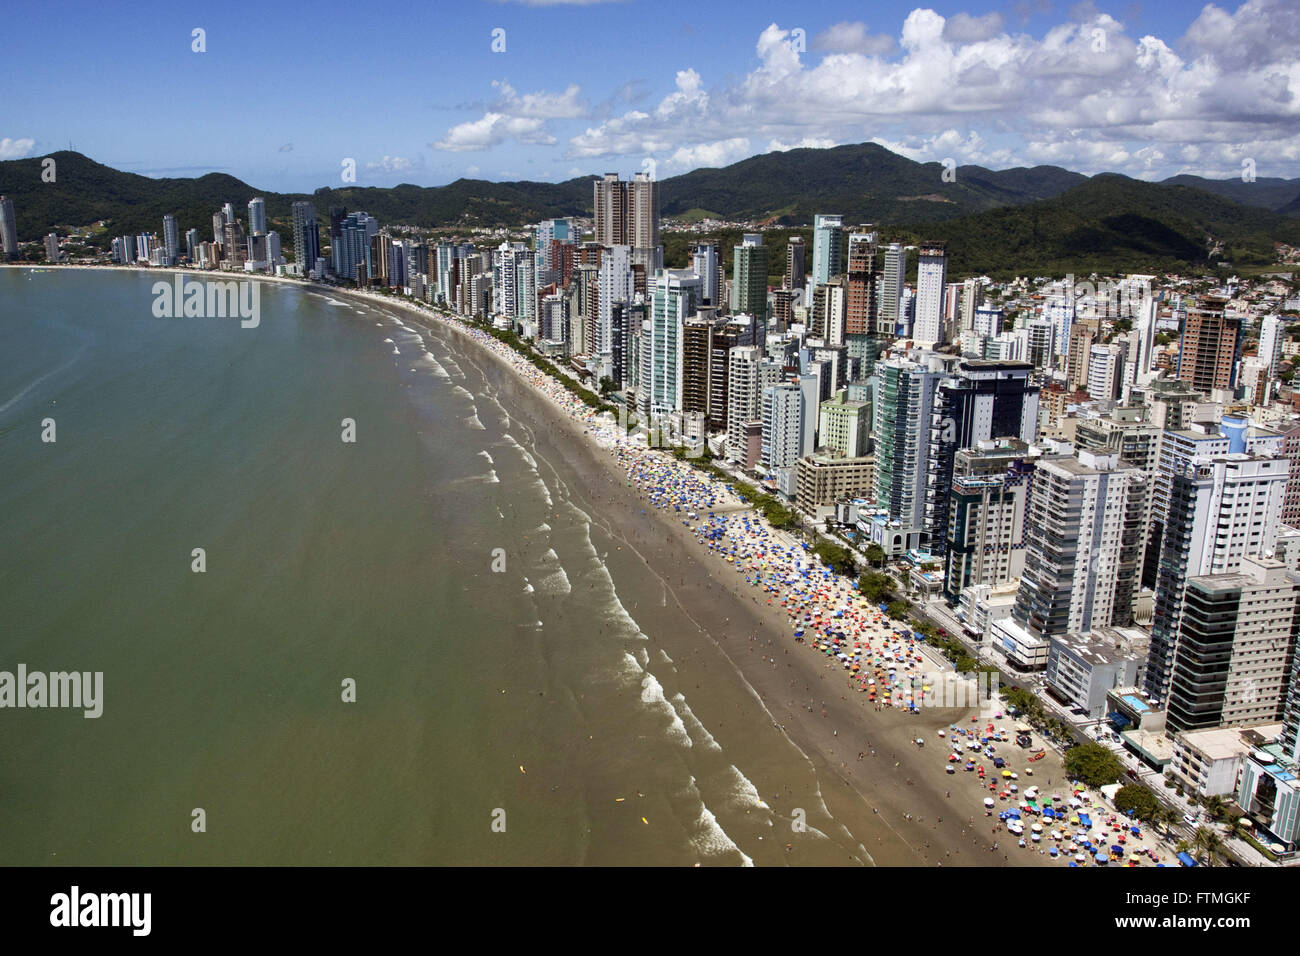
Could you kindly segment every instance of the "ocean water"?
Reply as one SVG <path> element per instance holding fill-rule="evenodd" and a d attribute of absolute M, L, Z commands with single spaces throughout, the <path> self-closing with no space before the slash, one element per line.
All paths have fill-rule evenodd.
<path fill-rule="evenodd" d="M 639 570 L 631 549 L 621 551 L 518 395 L 482 353 L 442 329 L 426 331 L 396 310 L 264 282 L 259 326 L 242 329 L 237 319 L 154 318 L 151 276 L 136 273 L 0 271 L 0 671 L 103 671 L 103 716 L 86 720 L 78 710 L 0 709 L 0 864 L 566 864 L 730 865 L 782 862 L 791 805 L 805 808 L 811 830 L 801 862 L 869 861 L 859 841 L 825 810 L 817 775 L 709 639 L 667 619 L 666 584 Z M 41 441 L 43 419 L 55 420 L 56 442 Z M 342 441 L 344 418 L 355 421 L 355 442 Z M 204 549 L 206 571 L 192 570 L 194 548 Z M 355 681 L 355 703 L 342 700 L 346 680 Z"/>

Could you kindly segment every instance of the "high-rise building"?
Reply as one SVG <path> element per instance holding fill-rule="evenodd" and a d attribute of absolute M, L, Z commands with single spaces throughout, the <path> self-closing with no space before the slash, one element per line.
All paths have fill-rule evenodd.
<path fill-rule="evenodd" d="M 848 242 L 848 256 L 846 275 L 846 291 L 844 331 L 846 335 L 866 335 L 875 334 L 876 300 L 877 284 L 876 259 L 878 236 L 875 231 L 858 231 L 850 234 Z"/>
<path fill-rule="evenodd" d="M 539 275 L 559 268 L 559 264 L 555 260 L 552 243 L 557 242 L 563 244 L 577 244 L 581 239 L 576 225 L 571 218 L 542 220 L 536 227 L 534 244 L 535 258 Z"/>
<path fill-rule="evenodd" d="M 901 317 L 901 304 L 904 288 L 904 281 L 907 269 L 907 249 L 901 243 L 891 243 L 885 250 L 884 265 L 877 297 L 877 327 L 882 334 L 892 336 L 897 332 Z"/>
<path fill-rule="evenodd" d="M 5 258 L 12 259 L 18 257 L 19 249 L 16 228 L 16 214 L 12 199 L 7 196 L 0 196 L 0 245 Z"/>
<path fill-rule="evenodd" d="M 686 318 L 698 311 L 701 288 L 701 278 L 691 270 L 664 270 L 654 278 L 648 310 L 651 329 L 649 364 L 648 398 L 650 414 L 657 417 L 682 410 L 682 332 Z"/>
<path fill-rule="evenodd" d="M 1124 378 L 1125 352 L 1119 345 L 1112 343 L 1103 345 L 1093 344 L 1088 353 L 1086 389 L 1090 397 L 1097 401 L 1114 401 L 1120 399 Z"/>
<path fill-rule="evenodd" d="M 803 391 L 797 383 L 781 383 L 764 388 L 762 399 L 762 428 L 761 463 L 769 470 L 792 467 L 801 455 L 804 434 Z"/>
<path fill-rule="evenodd" d="M 1156 571 L 1155 606 L 1145 680 L 1145 692 L 1155 701 L 1166 702 L 1178 647 L 1187 578 L 1238 571 L 1243 558 L 1271 552 L 1277 537 L 1289 468 L 1287 459 L 1266 454 L 1227 451 L 1211 446 L 1198 455 L 1196 433 L 1165 433 L 1161 450 L 1161 473 L 1157 480 L 1155 512 L 1163 511 L 1161 543 Z"/>
<path fill-rule="evenodd" d="M 1086 634 L 1096 628 L 1126 626 L 1132 622 L 1132 603 L 1138 587 L 1140 536 L 1146 478 L 1139 469 L 1115 456 L 1081 450 L 1075 455 L 1044 456 L 1037 463 L 1029 496 L 1027 544 L 1023 574 L 1012 613 L 1013 620 L 1034 635 L 1045 638 L 1071 633 Z"/>
<path fill-rule="evenodd" d="M 1276 372 L 1278 363 L 1282 358 L 1285 334 L 1285 323 L 1282 317 L 1278 315 L 1268 315 L 1261 320 L 1261 326 L 1258 351 L 1258 357 L 1263 364 L 1267 373 L 1272 374 Z"/>
<path fill-rule="evenodd" d="M 702 305 L 717 307 L 721 305 L 721 272 L 718 246 L 712 243 L 700 243 L 695 246 L 692 255 L 692 263 L 695 273 L 700 276 L 702 284 Z"/>
<path fill-rule="evenodd" d="M 920 529 L 923 523 L 926 487 L 928 476 L 931 422 L 936 392 L 944 372 L 933 363 L 918 363 L 903 359 L 892 359 L 875 365 L 876 392 L 873 404 L 873 431 L 876 442 L 876 503 L 907 529 Z"/>
<path fill-rule="evenodd" d="M 295 261 L 299 266 L 304 278 L 315 268 L 317 261 L 321 256 L 320 230 L 314 205 L 309 201 L 297 201 L 292 204 L 292 225 L 295 254 Z"/>
<path fill-rule="evenodd" d="M 768 283 L 766 247 L 762 245 L 762 234 L 745 234 L 742 244 L 733 248 L 733 276 L 731 300 L 731 312 L 754 315 L 766 321 L 767 315 L 767 295 Z"/>
<path fill-rule="evenodd" d="M 246 256 L 246 238 L 242 225 L 238 219 L 232 219 L 226 223 L 224 232 L 223 251 L 225 259 L 233 271 L 242 271 Z"/>
<path fill-rule="evenodd" d="M 1178 640 L 1170 677 L 1166 726 L 1170 732 L 1271 723 L 1282 719 L 1287 693 L 1287 682 L 1296 647 L 1300 593 L 1300 578 L 1290 573 L 1283 563 L 1274 559 L 1243 557 L 1238 571 L 1187 577 Z"/>
<path fill-rule="evenodd" d="M 603 178 L 593 182 L 594 204 L 595 242 L 603 246 L 626 245 L 638 248 L 652 248 L 660 245 L 660 220 L 658 183 L 645 173 L 637 173 L 632 181 L 622 181 L 617 173 L 606 173 Z"/>
<path fill-rule="evenodd" d="M 1266 843 L 1277 842 L 1290 852 L 1300 847 L 1300 677 L 1300 646 L 1297 647 L 1290 666 L 1291 674 L 1282 716 L 1282 731 L 1277 741 L 1255 747 L 1244 758 L 1236 792 L 1236 802 L 1254 821 L 1258 834 Z"/>
<path fill-rule="evenodd" d="M 870 404 L 862 401 L 850 401 L 847 397 L 847 389 L 839 389 L 833 398 L 820 402 L 819 413 L 818 441 L 820 445 L 842 456 L 853 458 L 864 456 L 868 453 L 870 426 Z"/>
<path fill-rule="evenodd" d="M 267 230 L 265 200 L 260 197 L 256 197 L 249 201 L 247 207 L 248 211 L 249 235 L 265 234 Z"/>
<path fill-rule="evenodd" d="M 764 360 L 762 346 L 738 346 L 730 350 L 728 357 L 729 370 L 728 399 L 727 457 L 750 468 L 755 462 L 747 460 L 747 425 L 761 419 L 762 397 L 766 388 L 779 382 L 781 371 L 780 364 Z"/>
<path fill-rule="evenodd" d="M 179 260 L 180 252 L 180 245 L 177 221 L 174 215 L 166 214 L 163 219 L 163 227 L 164 253 L 167 265 L 175 266 Z"/>
<path fill-rule="evenodd" d="M 730 354 L 732 349 L 743 346 L 762 346 L 766 337 L 766 326 L 762 321 L 750 316 L 732 316 L 723 324 L 713 326 L 711 331 L 709 373 L 709 400 L 706 423 L 709 431 L 729 431 L 730 369 Z"/>
<path fill-rule="evenodd" d="M 56 233 L 51 232 L 44 238 L 44 246 L 46 259 L 53 263 L 57 263 L 60 261 L 59 242 L 58 237 Z"/>
<path fill-rule="evenodd" d="M 912 335 L 917 347 L 928 348 L 946 342 L 943 302 L 947 279 L 947 251 L 945 242 L 924 242 L 919 248 L 915 314 Z"/>
<path fill-rule="evenodd" d="M 1201 296 L 1196 308 L 1188 309 L 1184 323 L 1178 358 L 1176 377 L 1203 392 L 1232 389 L 1235 385 L 1235 373 L 1241 350 L 1241 318 L 1227 316 L 1224 311 L 1228 301 L 1224 296 Z"/>
<path fill-rule="evenodd" d="M 786 267 L 783 282 L 784 288 L 788 290 L 802 289 L 805 285 L 806 267 L 806 249 L 805 242 L 802 236 L 794 236 L 789 239 L 787 247 Z"/>
<path fill-rule="evenodd" d="M 612 378 L 610 371 L 613 363 L 614 339 L 612 317 L 615 305 L 619 304 L 625 307 L 632 302 L 635 294 L 630 247 L 625 245 L 615 245 L 607 248 L 601 259 L 598 275 L 598 319 L 596 331 L 595 352 L 592 358 L 596 360 L 599 371 L 598 378 L 608 375 Z M 616 384 L 623 384 L 616 379 Z"/>
<path fill-rule="evenodd" d="M 992 439 L 1012 438 L 1031 443 L 1036 438 L 1040 386 L 1031 383 L 1033 368 L 1026 362 L 963 359 L 957 365 L 953 374 L 940 382 L 935 392 L 929 425 L 922 529 L 933 553 L 940 556 L 944 553 L 949 525 L 949 500 L 952 489 L 954 461 L 958 451 Z"/>
<path fill-rule="evenodd" d="M 841 216 L 820 214 L 814 216 L 813 245 L 813 259 L 811 284 L 814 288 L 842 272 L 842 249 L 843 233 Z"/>
<path fill-rule="evenodd" d="M 190 263 L 197 263 L 197 254 L 198 248 L 201 243 L 199 232 L 197 228 L 192 228 L 186 231 L 185 238 L 186 256 Z"/>
<path fill-rule="evenodd" d="M 363 285 L 368 282 L 371 275 L 370 245 L 379 228 L 378 221 L 364 212 L 359 211 L 346 215 L 339 223 L 339 235 L 331 242 L 331 254 L 335 274 L 348 281 L 357 281 Z"/>
<path fill-rule="evenodd" d="M 974 446 L 956 451 L 952 474 L 948 526 L 946 530 L 944 595 L 950 604 L 957 605 L 962 589 L 976 585 L 1003 585 L 1019 579 L 1024 569 L 1026 544 L 1026 513 L 1036 454 L 1027 443 L 1014 438 L 978 441 Z"/>

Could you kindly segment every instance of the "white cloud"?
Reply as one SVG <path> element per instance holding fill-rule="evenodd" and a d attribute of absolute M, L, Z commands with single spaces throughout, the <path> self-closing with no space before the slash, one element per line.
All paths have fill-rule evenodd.
<path fill-rule="evenodd" d="M 964 13 L 957 13 L 945 21 L 943 35 L 946 40 L 959 43 L 967 43 L 990 39 L 1002 31 L 1004 22 L 1000 13 L 991 12 L 981 17 Z"/>
<path fill-rule="evenodd" d="M 1259 175 L 1300 176 L 1300 22 L 1284 0 L 1245 0 L 1232 12 L 1208 3 L 1183 37 L 1138 34 L 1088 2 L 1076 5 L 1065 19 L 1038 36 L 1008 31 L 1000 14 L 941 16 L 930 9 L 913 9 L 898 28 L 895 53 L 876 53 L 864 24 L 837 22 L 816 37 L 813 54 L 800 51 L 788 28 L 772 22 L 755 40 L 756 64 L 746 75 L 709 87 L 692 68 L 678 71 L 674 89 L 655 107 L 627 110 L 568 138 L 569 157 L 658 155 L 665 163 L 721 155 L 719 144 L 767 144 L 772 149 L 874 140 L 921 160 L 995 165 L 1049 162 L 1086 171 L 1109 169 L 1137 176 L 1171 175 L 1190 166 L 1239 174 L 1241 158 L 1255 158 Z"/>
<path fill-rule="evenodd" d="M 563 93 L 538 92 L 519 95 L 507 81 L 493 81 L 492 85 L 500 91 L 500 98 L 492 107 L 493 111 L 512 116 L 545 119 L 560 119 L 580 117 L 586 113 L 586 106 L 579 101 L 580 86 L 573 84 L 569 85 Z"/>
<path fill-rule="evenodd" d="M 840 22 L 833 25 L 815 37 L 813 43 L 814 49 L 840 53 L 859 53 L 865 55 L 883 55 L 892 52 L 896 45 L 893 37 L 882 35 L 873 36 L 868 34 L 866 24 L 859 22 Z"/>
<path fill-rule="evenodd" d="M 480 119 L 465 122 L 452 127 L 443 139 L 433 144 L 433 148 L 451 151 L 478 151 L 487 150 L 512 138 L 524 143 L 548 145 L 555 143 L 555 138 L 548 133 L 543 120 L 534 118 L 512 117 L 490 111 Z"/>
<path fill-rule="evenodd" d="M 835 139 L 827 137 L 823 138 L 812 136 L 806 136 L 796 142 L 787 143 L 777 139 L 770 140 L 766 147 L 766 152 L 773 152 L 804 148 L 814 148 L 823 149 L 839 145 Z"/>
<path fill-rule="evenodd" d="M 749 138 L 738 137 L 725 140 L 680 147 L 665 161 L 665 165 L 685 171 L 703 167 L 722 167 L 752 154 Z"/>
<path fill-rule="evenodd" d="M 511 139 L 527 144 L 552 145 L 557 141 L 547 128 L 547 121 L 578 118 L 586 114 L 587 108 L 579 99 L 580 87 L 572 83 L 561 93 L 541 91 L 521 95 L 506 81 L 493 81 L 492 85 L 498 92 L 498 96 L 482 117 L 455 125 L 436 143 L 430 144 L 432 148 L 451 151 L 476 151 L 489 149 Z"/>
<path fill-rule="evenodd" d="M 10 160 L 24 158 L 32 152 L 35 142 L 33 138 L 25 138 L 13 139 L 6 137 L 0 139 L 0 160 Z"/>

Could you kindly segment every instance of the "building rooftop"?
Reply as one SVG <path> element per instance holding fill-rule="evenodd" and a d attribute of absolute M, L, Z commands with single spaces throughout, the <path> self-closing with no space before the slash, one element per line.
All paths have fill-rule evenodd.
<path fill-rule="evenodd" d="M 1051 637 L 1052 642 L 1058 644 L 1093 666 L 1102 666 L 1146 657 L 1150 636 L 1144 631 L 1134 628 L 1118 628 L 1102 627 L 1085 634 L 1071 633 Z"/>
<path fill-rule="evenodd" d="M 1199 751 L 1212 760 L 1224 760 L 1243 755 L 1255 749 L 1243 736 L 1246 731 L 1252 729 L 1265 736 L 1276 736 L 1281 731 L 1281 725 L 1263 725 L 1255 728 L 1216 728 L 1181 732 L 1176 735 L 1178 742 Z"/>

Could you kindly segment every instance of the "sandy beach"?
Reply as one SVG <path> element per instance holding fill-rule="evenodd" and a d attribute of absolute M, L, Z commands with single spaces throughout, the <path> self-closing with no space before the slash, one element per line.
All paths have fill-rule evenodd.
<path fill-rule="evenodd" d="M 643 626 L 675 636 L 683 650 L 673 656 L 681 675 L 728 673 L 766 712 L 772 726 L 763 730 L 781 735 L 804 755 L 821 782 L 820 795 L 829 813 L 852 835 L 843 842 L 862 847 L 843 861 L 881 865 L 1036 865 L 1047 861 L 1036 852 L 1020 851 L 984 809 L 985 788 L 971 784 L 972 774 L 946 775 L 938 730 L 969 722 L 970 710 L 923 708 L 915 714 L 896 707 L 878 708 L 838 659 L 795 639 L 790 612 L 700 540 L 704 520 L 690 521 L 629 477 L 628 461 L 655 461 L 682 474 L 698 474 L 663 453 L 602 445 L 592 433 L 612 433 L 610 425 L 494 339 L 460 321 L 388 296 L 310 284 L 296 279 L 176 270 L 148 270 L 217 279 L 254 278 L 291 284 L 314 294 L 396 309 L 435 334 L 448 334 L 485 357 L 502 404 L 533 431 L 539 452 L 571 473 L 572 497 L 618 546 L 607 562 L 663 584 L 663 606 L 629 609 Z M 702 698 L 691 702 L 702 723 L 723 733 L 752 735 L 757 728 L 736 725 L 736 704 Z M 762 522 L 754 512 L 718 490 L 718 516 Z M 1036 781 L 1063 781 L 1059 758 L 1052 751 L 1035 767 Z M 764 862 L 800 863 L 800 835 L 788 834 L 785 853 Z M 763 795 L 778 811 L 793 812 L 777 793 Z M 97 267 L 59 266 L 46 271 Z"/>

